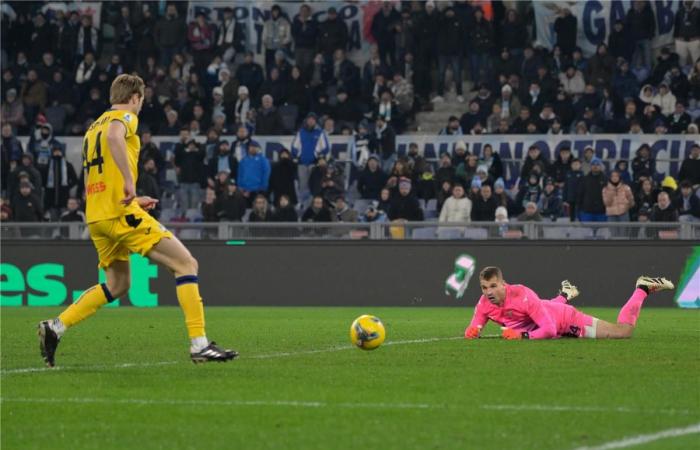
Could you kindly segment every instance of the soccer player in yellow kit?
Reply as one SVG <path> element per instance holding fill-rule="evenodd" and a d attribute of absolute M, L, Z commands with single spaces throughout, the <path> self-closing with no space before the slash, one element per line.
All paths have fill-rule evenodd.
<path fill-rule="evenodd" d="M 193 362 L 227 361 L 239 356 L 236 351 L 221 348 L 206 338 L 203 306 L 198 287 L 198 262 L 178 239 L 147 212 L 159 201 L 149 197 L 136 197 L 135 190 L 140 141 L 136 133 L 138 122 L 137 116 L 142 108 L 144 93 L 144 81 L 138 76 L 122 74 L 113 81 L 110 91 L 111 109 L 103 113 L 87 130 L 83 143 L 83 168 L 85 172 L 86 214 L 89 231 L 99 258 L 99 267 L 105 270 L 106 282 L 89 288 L 71 305 L 56 318 L 40 322 L 38 331 L 42 356 L 49 367 L 54 367 L 56 349 L 65 331 L 96 312 L 100 307 L 126 294 L 130 286 L 129 254 L 138 253 L 166 267 L 175 275 L 178 300 L 183 311 L 190 340 L 190 356 Z"/>

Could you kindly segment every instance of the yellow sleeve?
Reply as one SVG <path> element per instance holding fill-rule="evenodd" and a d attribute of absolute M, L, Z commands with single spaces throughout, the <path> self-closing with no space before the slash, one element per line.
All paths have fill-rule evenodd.
<path fill-rule="evenodd" d="M 138 126 L 138 119 L 136 115 L 127 111 L 123 111 L 113 116 L 113 120 L 117 120 L 123 123 L 127 130 L 125 138 L 129 138 L 135 134 Z"/>

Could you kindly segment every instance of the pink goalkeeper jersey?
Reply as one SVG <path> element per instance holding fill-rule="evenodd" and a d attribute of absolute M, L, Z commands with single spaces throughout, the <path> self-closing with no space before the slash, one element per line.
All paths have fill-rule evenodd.
<path fill-rule="evenodd" d="M 547 339 L 571 334 L 571 324 L 575 322 L 576 309 L 571 306 L 560 301 L 549 301 L 541 300 L 535 292 L 523 285 L 512 285 L 506 284 L 506 297 L 502 306 L 498 306 L 490 302 L 486 296 L 481 296 L 476 306 L 470 326 L 478 326 L 482 327 L 490 320 L 517 331 L 529 333 L 530 339 Z"/>

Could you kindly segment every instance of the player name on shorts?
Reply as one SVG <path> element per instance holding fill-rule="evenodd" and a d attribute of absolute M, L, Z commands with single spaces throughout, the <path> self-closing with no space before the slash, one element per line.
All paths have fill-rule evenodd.
<path fill-rule="evenodd" d="M 106 184 L 103 182 L 95 182 L 97 183 L 88 184 L 86 191 L 87 195 L 90 195 L 105 191 L 106 189 Z"/>

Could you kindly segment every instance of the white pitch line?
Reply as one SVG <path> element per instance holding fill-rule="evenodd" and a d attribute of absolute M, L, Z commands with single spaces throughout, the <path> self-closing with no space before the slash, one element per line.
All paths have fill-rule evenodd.
<path fill-rule="evenodd" d="M 227 406 L 231 407 L 246 406 L 261 406 L 315 408 L 371 409 L 459 409 L 464 405 L 452 404 L 406 403 L 358 403 L 340 402 L 336 403 L 320 401 L 278 400 L 200 400 L 196 399 L 188 400 L 169 399 L 107 398 L 32 398 L 21 397 L 17 398 L 0 398 L 1 403 L 60 403 L 93 404 L 160 405 L 183 406 Z M 571 406 L 543 405 L 537 405 L 537 410 L 551 412 L 569 411 L 574 412 L 608 412 L 641 413 L 660 414 L 658 413 L 675 414 L 691 413 L 690 411 L 676 410 L 646 410 L 627 408 L 591 408 Z M 481 405 L 480 409 L 495 410 L 513 410 L 518 411 L 527 409 L 528 405 Z M 584 450 L 603 450 L 603 447 L 596 447 Z M 604 447 L 608 448 L 619 448 L 617 447 Z"/>
<path fill-rule="evenodd" d="M 631 447 L 663 439 L 678 437 L 686 435 L 700 433 L 700 423 L 698 423 L 682 428 L 675 428 L 669 429 L 655 433 L 634 436 L 615 441 L 608 442 L 597 446 L 589 447 L 579 447 L 574 450 L 607 450 Z"/>
<path fill-rule="evenodd" d="M 164 361 L 166 362 L 142 363 L 126 363 L 111 365 L 64 366 L 58 366 L 53 368 L 43 367 L 37 367 L 6 369 L 0 370 L 0 376 L 17 374 L 53 372 L 63 370 L 95 370 L 106 369 L 137 368 L 170 365 L 177 364 L 182 361 Z M 354 346 L 346 345 L 314 350 L 305 350 L 293 352 L 284 352 L 246 356 L 242 356 L 241 359 L 266 359 L 297 356 L 304 355 L 335 352 L 354 349 Z M 382 346 L 387 346 L 417 344 L 461 339 L 461 335 L 451 337 L 440 337 L 409 340 L 391 341 L 387 342 Z"/>
<path fill-rule="evenodd" d="M 421 409 L 443 407 L 439 405 L 435 405 L 416 403 L 332 403 L 317 401 L 287 401 L 265 400 L 197 400 L 149 399 L 121 399 L 99 398 L 50 398 L 46 399 L 36 398 L 0 398 L 1 403 L 65 403 L 88 404 L 114 404 L 147 405 L 192 406 L 228 406 L 232 407 L 243 406 L 299 407 L 304 408 L 322 408 L 331 407 L 361 409 Z"/>
<path fill-rule="evenodd" d="M 489 410 L 512 411 L 531 411 L 554 412 L 604 412 L 631 413 L 654 414 L 681 415 L 691 415 L 700 413 L 682 409 L 653 409 L 649 410 L 640 408 L 624 407 L 577 406 L 565 405 L 549 405 L 525 404 L 521 405 L 501 404 L 487 405 L 480 405 L 481 409 Z"/>

